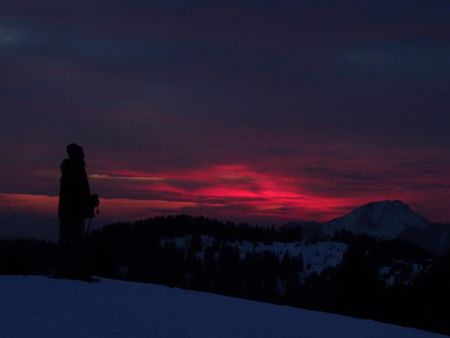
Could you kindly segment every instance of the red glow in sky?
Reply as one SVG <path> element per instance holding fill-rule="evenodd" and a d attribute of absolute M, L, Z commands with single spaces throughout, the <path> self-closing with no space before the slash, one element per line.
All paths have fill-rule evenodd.
<path fill-rule="evenodd" d="M 177 211 L 201 213 L 212 216 L 239 218 L 266 217 L 272 220 L 277 219 L 281 221 L 300 219 L 328 220 L 341 215 L 354 207 L 371 200 L 364 197 L 335 197 L 313 192 L 302 186 L 307 179 L 260 172 L 253 169 L 246 165 L 218 165 L 196 170 L 153 173 L 120 171 L 112 174 L 91 174 L 94 183 L 105 187 L 109 184 L 115 184 L 115 191 L 120 190 L 119 181 L 123 184 L 122 191 L 123 195 L 129 195 L 130 191 L 138 192 L 141 199 L 146 198 L 150 200 L 156 198 L 181 204 Z M 132 202 L 127 206 L 132 208 Z M 392 197 L 384 194 L 385 198 Z M 161 205 L 160 210 L 166 209 Z"/>
<path fill-rule="evenodd" d="M 198 4 L 193 2 L 138 2 L 132 6 L 111 3 L 105 16 L 102 2 L 91 0 L 89 16 L 83 8 L 64 2 L 56 7 L 50 2 L 39 2 L 39 10 L 33 11 L 21 1 L 10 1 L 0 5 L 1 30 L 8 39 L 0 39 L 2 86 L 0 92 L 0 109 L 2 113 L 0 188 L 0 239 L 3 223 L 15 226 L 23 215 L 32 214 L 56 220 L 55 199 L 58 194 L 59 164 L 66 155 L 64 149 L 69 142 L 84 146 L 92 190 L 103 198 L 101 222 L 139 218 L 166 213 L 192 213 L 228 219 L 281 223 L 290 220 L 328 220 L 370 201 L 400 199 L 431 221 L 450 223 L 450 113 L 448 46 L 448 2 L 421 2 L 405 10 L 400 4 L 373 1 L 362 6 L 352 4 L 268 1 L 252 2 L 215 2 Z"/>
<path fill-rule="evenodd" d="M 131 220 L 146 218 L 154 215 L 183 213 L 198 214 L 225 219 L 246 220 L 266 223 L 271 222 L 280 223 L 292 220 L 307 220 L 326 221 L 342 215 L 360 205 L 374 200 L 393 199 L 402 199 L 413 203 L 421 200 L 402 187 L 406 184 L 399 178 L 392 180 L 384 180 L 388 186 L 378 183 L 373 186 L 367 185 L 367 192 L 354 184 L 355 194 L 342 193 L 338 184 L 346 186 L 348 182 L 339 182 L 339 178 L 311 176 L 303 174 L 299 177 L 272 171 L 257 170 L 248 165 L 240 164 L 231 165 L 214 165 L 196 169 L 150 172 L 124 169 L 90 173 L 91 188 L 102 195 L 100 220 L 108 221 Z M 5 194 L 0 194 L 0 209 L 4 212 L 32 213 L 49 217 L 56 216 L 57 196 L 46 196 L 34 194 Z M 427 184 L 422 177 L 415 177 L 415 184 Z"/>
<path fill-rule="evenodd" d="M 332 172 L 316 167 L 300 170 L 295 176 L 288 171 L 260 169 L 246 164 L 213 165 L 190 169 L 158 170 L 153 171 L 117 169 L 97 171 L 88 167 L 92 190 L 102 196 L 100 222 L 104 223 L 123 220 L 135 220 L 162 214 L 175 214 L 180 213 L 197 214 L 225 219 L 278 224 L 292 220 L 306 220 L 327 221 L 342 215 L 367 202 L 389 199 L 400 199 L 408 203 L 427 217 L 426 208 L 421 209 L 421 202 L 428 198 L 410 186 L 431 186 L 435 178 L 429 175 L 417 174 L 404 174 L 407 170 L 397 171 L 387 170 L 389 164 L 359 161 L 358 168 L 366 168 L 360 182 L 358 173 L 347 174 L 348 168 L 356 167 L 354 163 L 335 161 Z M 47 196 L 33 193 L 2 193 L 0 197 L 0 211 L 4 213 L 34 214 L 56 219 L 57 194 Z M 52 186 L 57 189 L 57 172 L 38 173 L 45 180 L 52 181 Z M 437 203 L 434 215 L 445 209 Z M 372 183 L 371 175 L 376 178 Z"/>

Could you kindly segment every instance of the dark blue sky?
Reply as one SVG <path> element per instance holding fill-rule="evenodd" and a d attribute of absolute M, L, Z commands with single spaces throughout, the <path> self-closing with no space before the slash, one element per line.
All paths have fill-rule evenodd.
<path fill-rule="evenodd" d="M 293 219 L 329 219 L 362 203 L 379 199 L 402 199 L 431 220 L 450 221 L 450 131 L 450 1 L 140 1 L 16 1 L 0 3 L 0 108 L 2 115 L 0 145 L 3 161 L 0 178 L 0 223 L 8 224 L 8 232 L 29 233 L 20 226 L 28 216 L 51 218 L 58 189 L 58 166 L 68 142 L 78 142 L 85 147 L 92 188 L 106 198 L 104 221 L 171 212 L 189 212 L 224 218 L 278 221 Z M 53 232 L 36 227 L 31 233 Z"/>

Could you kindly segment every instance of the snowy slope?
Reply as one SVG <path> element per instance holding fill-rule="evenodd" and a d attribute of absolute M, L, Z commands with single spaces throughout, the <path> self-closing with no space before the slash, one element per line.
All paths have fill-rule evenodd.
<path fill-rule="evenodd" d="M 306 276 L 312 273 L 319 273 L 328 268 L 334 268 L 341 264 L 345 253 L 347 249 L 347 244 L 338 242 L 333 242 L 320 242 L 312 244 L 306 244 L 298 242 L 288 243 L 275 242 L 272 244 L 265 244 L 261 243 L 255 246 L 252 244 L 246 247 L 244 242 L 238 246 L 242 255 L 248 252 L 259 252 L 270 251 L 278 255 L 281 260 L 286 251 L 291 257 L 298 256 L 302 256 L 305 268 L 304 272 Z"/>
<path fill-rule="evenodd" d="M 261 253 L 268 251 L 276 255 L 281 260 L 286 252 L 292 257 L 296 257 L 301 256 L 303 260 L 305 268 L 302 275 L 305 277 L 313 273 L 320 273 L 327 268 L 334 268 L 342 263 L 343 257 L 347 249 L 347 244 L 329 241 L 307 244 L 300 242 L 291 242 L 287 243 L 274 241 L 270 244 L 266 244 L 262 242 L 236 241 L 223 241 L 223 244 L 230 245 L 238 248 L 242 259 L 248 253 Z M 162 245 L 173 243 L 178 248 L 187 251 L 191 242 L 192 236 L 184 236 L 171 239 L 166 239 L 161 241 Z M 197 255 L 201 259 L 203 258 L 207 247 L 213 246 L 214 238 L 210 236 L 201 236 L 201 240 L 203 248 Z"/>
<path fill-rule="evenodd" d="M 422 228 L 426 228 L 428 223 L 425 219 L 413 211 L 410 207 L 398 200 L 390 201 L 373 202 L 360 207 L 356 209 L 349 214 L 334 220 L 324 225 L 324 231 L 329 234 L 341 229 L 346 229 L 356 233 L 364 233 L 381 238 L 388 239 L 392 239 L 397 237 L 406 229 L 410 227 Z"/>
<path fill-rule="evenodd" d="M 107 280 L 103 280 L 99 283 L 87 283 L 75 281 L 56 280 L 43 277 L 20 277 L 0 276 L 0 336 L 7 338 L 63 338 L 115 338 L 138 338 L 142 337 L 163 338 L 178 338 L 182 337 L 203 338 L 241 337 L 276 338 L 292 337 L 299 338 L 333 338 L 337 337 L 356 338 L 431 338 L 444 336 L 413 329 L 335 315 L 280 306 L 203 293 L 170 288 L 162 286 Z"/>

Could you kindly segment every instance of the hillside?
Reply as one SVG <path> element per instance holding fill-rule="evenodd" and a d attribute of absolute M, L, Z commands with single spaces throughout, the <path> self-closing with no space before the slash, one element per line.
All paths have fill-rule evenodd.
<path fill-rule="evenodd" d="M 446 337 L 418 330 L 347 317 L 221 296 L 154 285 L 117 281 L 104 279 L 99 283 L 85 283 L 77 281 L 56 280 L 43 277 L 22 277 L 0 276 L 0 336 L 11 338 L 39 337 L 94 338 L 110 337 L 133 338 L 145 337 L 170 338 L 189 337 L 204 338 L 239 337 L 275 337 L 279 338 L 288 337 L 327 338 L 343 337 L 350 338 L 423 338 Z"/>

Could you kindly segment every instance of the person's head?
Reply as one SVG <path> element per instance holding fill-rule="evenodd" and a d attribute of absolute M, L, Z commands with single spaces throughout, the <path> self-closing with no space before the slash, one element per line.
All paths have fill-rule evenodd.
<path fill-rule="evenodd" d="M 84 159 L 84 155 L 83 148 L 80 146 L 76 144 L 72 143 L 73 144 L 69 144 L 66 149 L 69 157 L 69 159 L 83 161 Z"/>

